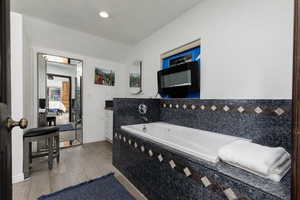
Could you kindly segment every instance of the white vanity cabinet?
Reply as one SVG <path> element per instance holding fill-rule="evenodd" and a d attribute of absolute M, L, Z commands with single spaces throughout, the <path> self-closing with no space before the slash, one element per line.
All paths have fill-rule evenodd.
<path fill-rule="evenodd" d="M 105 137 L 107 141 L 112 142 L 113 136 L 113 110 L 107 109 L 105 111 Z"/>

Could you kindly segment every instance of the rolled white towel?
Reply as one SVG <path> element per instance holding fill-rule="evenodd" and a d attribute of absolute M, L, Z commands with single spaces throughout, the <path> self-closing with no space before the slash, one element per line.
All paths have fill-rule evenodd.
<path fill-rule="evenodd" d="M 281 169 L 282 171 L 280 173 L 276 174 L 271 174 L 266 177 L 267 178 L 276 182 L 280 182 L 280 181 L 290 169 L 291 167 L 291 160 L 289 161 L 284 165 L 285 167 Z"/>
<path fill-rule="evenodd" d="M 278 168 L 278 165 L 283 163 L 285 158 L 288 158 L 288 154 L 283 148 L 279 147 L 276 148 L 268 147 L 252 143 L 248 141 L 243 140 L 239 140 L 226 145 L 219 150 L 218 154 L 219 158 L 225 162 L 238 166 L 257 173 L 267 177 L 270 175 L 271 170 L 277 170 L 281 172 L 280 168 Z M 281 163 L 277 162 L 283 157 L 285 157 Z"/>
<path fill-rule="evenodd" d="M 269 170 L 268 174 L 279 174 L 289 166 L 290 168 L 291 164 L 291 157 L 289 153 L 287 153 L 283 155 Z"/>

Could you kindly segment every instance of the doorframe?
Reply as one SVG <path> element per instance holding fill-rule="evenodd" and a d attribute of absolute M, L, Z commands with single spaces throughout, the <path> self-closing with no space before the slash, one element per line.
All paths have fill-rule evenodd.
<path fill-rule="evenodd" d="M 70 86 L 69 93 L 69 105 L 70 103 L 69 108 L 69 122 L 73 121 L 72 120 L 72 77 L 70 76 L 56 74 L 50 73 L 46 73 L 47 77 L 49 75 L 51 76 L 65 78 L 69 79 Z M 47 83 L 46 86 L 47 87 L 48 87 Z"/>
<path fill-rule="evenodd" d="M 292 179 L 292 186 L 291 190 L 293 200 L 300 200 L 300 0 L 295 0 L 294 5 L 294 53 L 293 58 L 294 56 L 293 65 L 293 95 L 292 99 L 293 105 L 293 125 L 292 129 L 293 147 L 293 157 L 292 168 L 293 172 Z"/>
<path fill-rule="evenodd" d="M 0 87 L 0 101 L 3 102 L 7 103 L 9 106 L 11 102 L 11 94 L 10 90 L 11 86 L 10 81 L 6 81 L 9 79 L 10 75 L 10 26 L 10 0 L 1 0 L 0 5 L 1 12 L 0 13 L 0 27 L 6 27 L 6 34 L 3 34 L 4 36 L 0 38 L 0 43 L 1 53 L 0 58 L 2 58 L 4 63 L 9 67 L 1 68 L 0 69 L 0 74 L 1 78 L 5 83 L 5 88 L 3 91 Z M 5 51 L 8 46 L 9 52 Z M 11 112 L 11 108 L 9 108 L 9 112 Z M 6 9 L 8 8 L 9 10 Z"/>

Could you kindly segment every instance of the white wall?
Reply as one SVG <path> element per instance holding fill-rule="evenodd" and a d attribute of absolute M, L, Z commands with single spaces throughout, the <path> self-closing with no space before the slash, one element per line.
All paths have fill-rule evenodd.
<path fill-rule="evenodd" d="M 32 119 L 33 115 L 32 111 L 34 108 L 32 103 L 33 101 L 33 97 L 31 94 L 33 93 L 33 89 L 35 88 L 32 87 L 33 81 L 33 73 L 31 63 L 32 65 L 32 53 L 31 42 L 29 38 L 25 33 L 23 30 L 23 89 L 24 99 L 23 103 L 24 109 L 24 118 L 28 119 Z M 28 123 L 28 127 L 33 127 L 33 121 L 29 120 Z"/>
<path fill-rule="evenodd" d="M 75 52 L 81 55 L 84 55 L 92 57 L 105 59 L 115 61 L 122 62 L 130 48 L 129 46 L 123 44 L 85 33 L 80 32 L 67 28 L 63 26 L 57 25 L 35 18 L 27 16 L 24 16 L 24 27 L 26 32 L 30 37 L 33 46 L 38 46 L 61 50 L 69 52 Z"/>
<path fill-rule="evenodd" d="M 125 80 L 125 65 L 119 63 L 115 60 L 123 60 L 124 52 L 128 52 L 129 47 L 122 44 L 99 38 L 78 32 L 43 21 L 26 17 L 16 13 L 12 13 L 11 25 L 12 81 L 12 116 L 16 121 L 23 117 L 28 119 L 30 128 L 37 127 L 37 53 L 41 52 L 54 55 L 59 55 L 83 60 L 83 132 L 84 143 L 105 140 L 105 135 L 104 126 L 105 122 L 104 101 L 111 98 L 125 96 L 126 90 L 126 86 L 123 84 Z M 23 169 L 23 131 L 16 127 L 12 132 L 13 146 L 13 181 L 18 182 L 24 180 Z M 95 67 L 97 67 L 116 70 L 116 83 L 115 87 L 102 86 L 94 84 L 94 73 Z M 24 98 L 23 102 L 20 100 Z"/>
<path fill-rule="evenodd" d="M 33 105 L 31 109 L 33 115 L 29 120 L 32 122 L 33 126 L 37 126 L 37 53 L 41 52 L 54 55 L 58 55 L 83 60 L 83 132 L 84 143 L 99 141 L 105 139 L 104 126 L 104 103 L 105 99 L 110 99 L 114 97 L 121 97 L 126 95 L 126 87 L 123 83 L 126 76 L 125 71 L 125 65 L 119 63 L 118 61 L 123 60 L 130 47 L 126 45 L 98 37 L 76 31 L 38 19 L 26 16 L 24 16 L 24 30 L 30 39 L 32 47 L 31 60 L 32 58 L 31 71 L 32 81 L 30 86 L 33 90 L 31 93 Z M 116 86 L 112 87 L 96 85 L 94 83 L 94 73 L 95 67 L 110 69 L 116 70 Z"/>
<path fill-rule="evenodd" d="M 23 116 L 24 113 L 23 108 L 23 101 L 22 103 L 23 95 L 23 69 L 24 71 L 23 64 L 23 20 L 22 16 L 16 13 L 11 13 L 11 95 L 12 117 L 15 120 L 20 120 Z M 19 127 L 15 127 L 12 131 L 12 173 L 13 183 L 18 182 L 24 179 L 23 168 L 23 131 Z"/>
<path fill-rule="evenodd" d="M 126 70 L 125 65 L 115 62 L 98 58 L 91 57 L 70 52 L 62 51 L 58 50 L 50 49 L 46 47 L 33 47 L 33 55 L 37 56 L 37 52 L 41 52 L 54 55 L 58 55 L 75 58 L 83 61 L 83 132 L 83 137 L 84 143 L 86 143 L 98 141 L 105 140 L 105 134 L 104 127 L 105 115 L 104 108 L 106 99 L 111 99 L 115 97 L 124 97 L 126 94 L 126 87 L 124 84 L 126 74 Z M 114 70 L 116 74 L 116 81 L 114 87 L 98 85 L 94 85 L 94 79 L 95 67 L 110 69 Z M 34 83 L 37 83 L 37 59 L 33 59 Z M 33 86 L 34 90 L 33 96 L 37 96 L 37 86 Z M 33 112 L 35 113 L 34 119 L 34 124 L 37 124 L 37 112 Z M 38 100 L 34 99 L 34 108 L 37 108 L 37 101 Z"/>
<path fill-rule="evenodd" d="M 91 142 L 99 140 L 105 140 L 105 109 L 104 111 L 105 104 L 105 100 L 109 100 L 118 97 L 124 97 L 126 94 L 126 85 L 124 84 L 125 80 L 126 72 L 125 65 L 109 61 L 101 60 L 93 58 L 87 58 L 83 66 L 83 86 L 84 90 L 83 99 L 83 103 L 84 127 L 83 125 L 84 133 L 84 142 Z M 97 67 L 107 69 L 111 69 L 115 71 L 116 78 L 115 87 L 98 85 L 94 84 L 94 78 L 95 68 L 93 67 Z M 86 120 L 87 116 L 89 120 Z"/>
<path fill-rule="evenodd" d="M 290 99 L 292 96 L 292 71 L 293 17 L 293 1 L 281 0 L 202 0 L 198 5 L 135 46 L 127 60 L 128 66 L 135 60 L 143 59 L 143 83 L 144 97 L 154 96 L 157 91 L 157 84 L 156 73 L 160 68 L 160 54 L 197 39 L 201 38 L 202 42 L 201 93 L 201 98 L 207 99 L 211 98 L 228 99 L 232 98 L 271 99 L 285 98 Z"/>

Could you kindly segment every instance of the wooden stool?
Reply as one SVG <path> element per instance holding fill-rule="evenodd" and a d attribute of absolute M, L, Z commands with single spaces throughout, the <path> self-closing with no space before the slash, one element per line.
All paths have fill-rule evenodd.
<path fill-rule="evenodd" d="M 48 156 L 48 168 L 51 170 L 53 167 L 53 159 L 57 158 L 57 162 L 59 162 L 60 157 L 59 138 L 59 128 L 57 127 L 42 127 L 40 128 L 36 128 L 30 129 L 26 131 L 25 132 L 23 136 L 23 165 L 24 177 L 27 178 L 30 176 L 30 172 L 29 167 L 31 162 L 32 164 L 32 159 L 35 158 L 39 157 Z M 32 142 L 39 141 L 41 140 L 46 140 L 48 144 L 47 146 L 47 150 L 36 155 L 32 155 Z"/>

